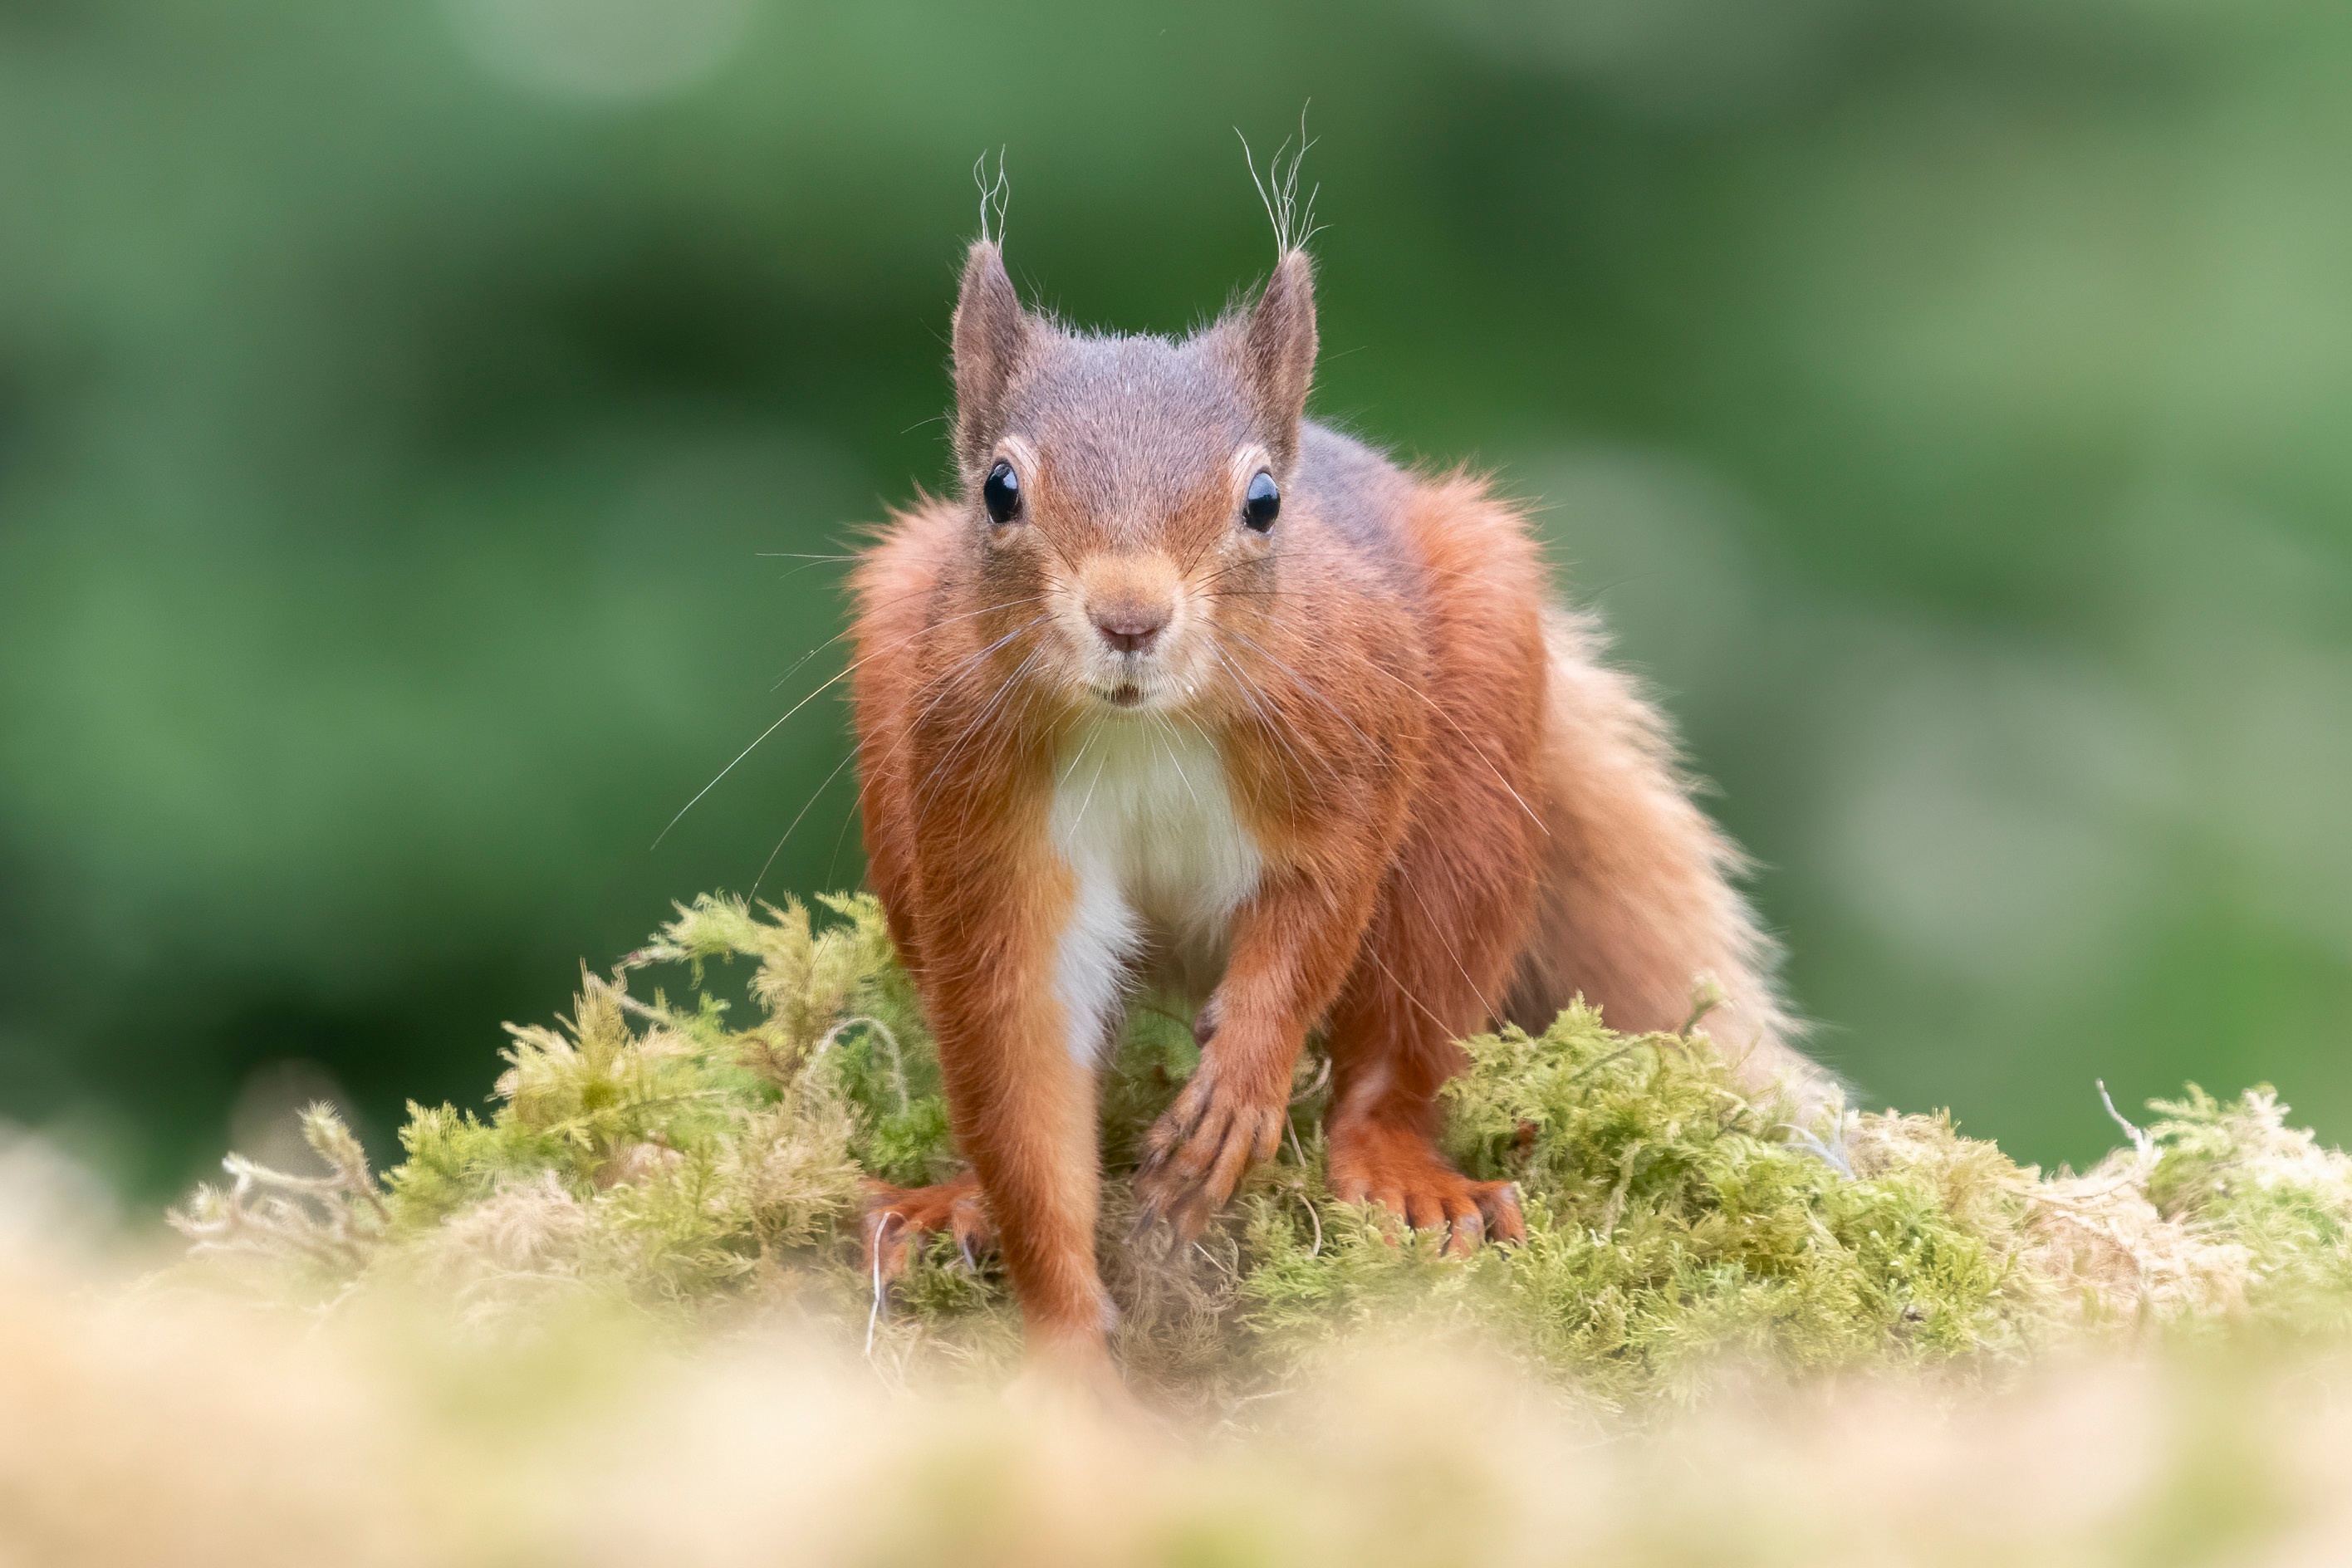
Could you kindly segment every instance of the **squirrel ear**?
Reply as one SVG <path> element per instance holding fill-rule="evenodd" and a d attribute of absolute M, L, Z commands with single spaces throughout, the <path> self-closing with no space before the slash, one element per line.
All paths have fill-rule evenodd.
<path fill-rule="evenodd" d="M 1311 260 L 1302 249 L 1285 251 L 1243 329 L 1240 342 L 1244 369 L 1277 461 L 1286 466 L 1294 456 L 1318 349 Z"/>
<path fill-rule="evenodd" d="M 956 439 L 959 465 L 969 471 L 986 457 L 1001 429 L 1003 398 L 1024 347 L 1030 328 L 995 244 L 983 239 L 971 245 L 963 272 L 951 331 L 957 404 Z"/>

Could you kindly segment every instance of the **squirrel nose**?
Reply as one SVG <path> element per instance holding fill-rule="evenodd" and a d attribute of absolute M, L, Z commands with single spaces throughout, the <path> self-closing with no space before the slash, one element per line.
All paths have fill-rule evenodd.
<path fill-rule="evenodd" d="M 1119 604 L 1092 610 L 1092 618 L 1098 632 L 1112 648 L 1122 653 L 1139 654 L 1148 652 L 1167 624 L 1170 616 L 1166 608 L 1130 604 Z"/>

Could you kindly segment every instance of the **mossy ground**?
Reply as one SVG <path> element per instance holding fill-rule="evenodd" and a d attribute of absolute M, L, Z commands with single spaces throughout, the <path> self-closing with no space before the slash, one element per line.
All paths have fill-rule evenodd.
<path fill-rule="evenodd" d="M 2046 1176 L 1935 1117 L 1827 1111 L 1804 1125 L 1736 1089 L 1702 1032 L 1619 1037 L 1591 1010 L 1570 1009 L 1538 1037 L 1513 1030 L 1465 1041 L 1470 1068 L 1448 1090 L 1448 1151 L 1471 1174 L 1518 1183 L 1529 1226 L 1526 1244 L 1456 1261 L 1374 1211 L 1336 1202 L 1322 1184 L 1319 1058 L 1307 1053 L 1283 1149 L 1196 1246 L 1129 1242 L 1132 1148 L 1196 1060 L 1187 1020 L 1145 1005 L 1104 1084 L 1104 1271 L 1125 1312 L 1118 1346 L 1131 1375 L 1165 1406 L 1225 1417 L 1372 1340 L 1402 1332 L 1478 1347 L 1597 1412 L 1648 1412 L 1692 1399 L 1729 1365 L 1791 1379 L 1913 1369 L 1995 1380 L 2059 1351 L 2153 1338 L 2330 1342 L 2352 1326 L 2352 1162 L 2292 1128 L 2266 1089 L 2224 1103 L 2192 1089 L 2090 1173 Z M 929 1037 L 871 898 L 836 897 L 778 908 L 704 897 L 607 977 L 589 975 L 562 1027 L 515 1027 L 489 1114 L 412 1105 L 401 1163 L 376 1180 L 346 1131 L 320 1111 L 308 1128 L 330 1173 L 299 1178 L 231 1161 L 232 1188 L 201 1192 L 178 1220 L 205 1258 L 251 1262 L 242 1279 L 279 1298 L 345 1303 L 380 1290 L 427 1291 L 475 1325 L 526 1328 L 564 1301 L 604 1303 L 679 1330 L 782 1312 L 849 1342 L 899 1383 L 1009 1366 L 1018 1324 L 999 1271 L 941 1238 L 880 1296 L 856 1268 L 861 1180 L 932 1181 L 955 1166 Z M 635 988 L 653 973 L 684 981 L 680 994 Z"/>

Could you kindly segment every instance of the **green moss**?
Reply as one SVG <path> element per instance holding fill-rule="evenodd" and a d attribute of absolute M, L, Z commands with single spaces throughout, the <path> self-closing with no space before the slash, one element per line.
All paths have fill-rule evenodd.
<path fill-rule="evenodd" d="M 2064 1341 L 2144 1333 L 2342 1335 L 2352 1324 L 2352 1163 L 2292 1127 L 2268 1089 L 2223 1103 L 2193 1088 L 2094 1173 L 2045 1178 L 1935 1117 L 1821 1112 L 1797 1126 L 1788 1107 L 1743 1095 L 1699 1032 L 1619 1037 L 1593 1009 L 1572 1007 L 1538 1037 L 1512 1029 L 1464 1041 L 1468 1067 L 1447 1089 L 1447 1150 L 1473 1175 L 1517 1183 L 1529 1225 L 1525 1245 L 1453 1260 L 1380 1212 L 1334 1202 L 1321 1182 L 1319 1061 L 1304 1061 L 1283 1151 L 1197 1247 L 1129 1241 L 1133 1148 L 1198 1060 L 1187 1018 L 1144 1005 L 1104 1082 L 1104 1272 L 1126 1315 L 1118 1342 L 1133 1373 L 1174 1398 L 1223 1406 L 1362 1331 L 1472 1334 L 1608 1407 L 1689 1396 L 1729 1358 L 1789 1374 L 1933 1365 L 1993 1373 Z M 956 1167 L 934 1052 L 877 903 L 862 896 L 757 907 L 702 897 L 606 978 L 585 976 L 572 1016 L 555 1027 L 514 1027 L 490 1116 L 413 1105 L 401 1163 L 377 1182 L 331 1116 L 310 1124 L 334 1176 L 294 1179 L 234 1162 L 235 1189 L 202 1193 L 180 1220 L 205 1255 L 263 1260 L 278 1290 L 335 1293 L 383 1278 L 427 1281 L 488 1321 L 538 1310 L 552 1292 L 588 1292 L 687 1321 L 789 1300 L 824 1314 L 899 1366 L 1003 1363 L 1017 1346 L 1017 1316 L 994 1266 L 938 1238 L 878 1307 L 856 1266 L 862 1180 L 936 1181 Z M 630 991 L 641 971 L 684 967 L 691 1005 Z M 740 1006 L 713 992 L 713 969 L 749 964 Z"/>
<path fill-rule="evenodd" d="M 408 1121 L 398 1134 L 408 1159 L 386 1173 L 383 1183 L 396 1236 L 404 1238 L 426 1233 L 457 1211 L 488 1195 L 502 1178 L 523 1176 L 562 1163 L 565 1153 L 559 1141 L 504 1118 L 499 1125 L 486 1124 L 474 1115 L 448 1106 L 425 1107 L 411 1101 Z"/>
<path fill-rule="evenodd" d="M 1617 1037 L 1589 1009 L 1572 1008 L 1539 1037 L 1514 1030 L 1468 1040 L 1469 1068 L 1449 1089 L 1451 1152 L 1474 1175 L 1517 1181 L 1529 1223 L 1526 1245 L 1458 1264 L 1439 1258 L 1433 1237 L 1400 1247 L 1376 1214 L 1327 1216 L 1319 1251 L 1282 1208 L 1270 1205 L 1252 1235 L 1264 1258 L 1243 1286 L 1254 1327 L 1312 1342 L 1336 1321 L 1363 1321 L 1411 1303 L 1442 1302 L 1612 1404 L 1686 1386 L 1728 1352 L 1795 1371 L 2021 1355 L 2051 1330 L 2049 1293 L 2017 1267 L 2028 1212 L 2026 1175 L 1940 1124 L 1914 1158 L 1887 1158 L 1867 1118 L 1829 1119 L 1830 1143 L 1811 1133 L 1795 1142 L 1779 1108 L 1743 1098 L 1715 1055 L 1685 1036 Z"/>

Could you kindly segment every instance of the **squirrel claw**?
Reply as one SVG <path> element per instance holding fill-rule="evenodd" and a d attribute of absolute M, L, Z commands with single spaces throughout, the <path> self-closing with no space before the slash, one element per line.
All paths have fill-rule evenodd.
<path fill-rule="evenodd" d="M 1280 1100 L 1260 1106 L 1224 1090 L 1207 1063 L 1145 1138 L 1145 1155 L 1134 1178 L 1142 1200 L 1136 1229 L 1138 1236 L 1165 1218 L 1180 1241 L 1197 1239 L 1252 1165 L 1274 1156 L 1287 1108 Z"/>
<path fill-rule="evenodd" d="M 1473 1181 L 1450 1168 L 1423 1134 L 1406 1129 L 1360 1123 L 1330 1128 L 1329 1180 L 1334 1195 L 1345 1202 L 1375 1204 L 1412 1229 L 1444 1231 L 1446 1256 L 1467 1257 L 1484 1242 L 1523 1243 L 1527 1234 L 1516 1184 L 1505 1181 Z"/>
<path fill-rule="evenodd" d="M 919 1188 L 904 1188 L 877 1181 L 867 1181 L 861 1265 L 864 1271 L 883 1281 L 896 1279 L 910 1266 L 920 1241 L 931 1234 L 951 1233 L 969 1265 L 979 1250 L 994 1245 L 994 1232 L 975 1177 L 968 1171 L 945 1183 Z"/>

